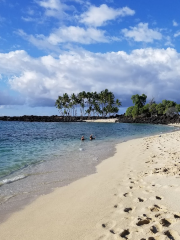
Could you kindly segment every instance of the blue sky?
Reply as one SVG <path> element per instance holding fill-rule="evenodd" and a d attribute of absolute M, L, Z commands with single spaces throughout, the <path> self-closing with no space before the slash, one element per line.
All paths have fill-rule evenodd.
<path fill-rule="evenodd" d="M 148 95 L 148 100 L 154 97 L 157 103 L 166 98 L 180 103 L 180 96 L 179 92 L 180 86 L 180 16 L 179 12 L 180 6 L 179 0 L 136 0 L 108 0 L 104 1 L 60 0 L 0 0 L 0 115 L 26 115 L 24 114 L 47 115 L 58 114 L 54 104 L 55 99 L 60 95 L 66 92 L 69 94 L 81 91 L 100 91 L 106 88 L 114 92 L 116 96 L 122 101 L 122 113 L 126 107 L 131 105 L 131 95 L 144 93 Z"/>

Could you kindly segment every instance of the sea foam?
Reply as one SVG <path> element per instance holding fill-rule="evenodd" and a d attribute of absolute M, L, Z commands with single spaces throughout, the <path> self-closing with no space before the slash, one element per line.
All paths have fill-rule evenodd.
<path fill-rule="evenodd" d="M 14 178 L 5 179 L 1 181 L 0 182 L 0 186 L 3 186 L 1 185 L 12 183 L 19 180 L 23 179 L 27 177 L 27 175 L 20 175 L 13 177 Z"/>

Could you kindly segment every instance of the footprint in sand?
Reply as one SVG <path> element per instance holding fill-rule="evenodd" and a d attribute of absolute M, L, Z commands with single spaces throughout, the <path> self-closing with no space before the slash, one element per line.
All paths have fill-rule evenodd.
<path fill-rule="evenodd" d="M 149 224 L 151 222 L 151 218 L 148 218 L 144 219 L 140 219 L 136 224 L 137 226 L 141 226 Z"/>
<path fill-rule="evenodd" d="M 132 212 L 133 209 L 130 207 L 129 208 L 125 208 L 124 211 L 124 212 L 128 213 Z"/>
<path fill-rule="evenodd" d="M 152 226 L 151 225 L 150 231 L 154 234 L 156 234 L 162 230 L 162 226 L 160 224 L 156 224 Z"/>
<path fill-rule="evenodd" d="M 157 218 L 161 217 L 161 214 L 155 214 L 156 219 Z"/>
<path fill-rule="evenodd" d="M 162 200 L 163 198 L 159 196 L 156 196 L 157 201 L 158 200 Z"/>
<path fill-rule="evenodd" d="M 159 205 L 154 205 L 154 206 L 150 208 L 151 212 L 157 212 L 165 210 L 166 208 L 162 206 L 163 207 L 157 206 Z"/>
<path fill-rule="evenodd" d="M 177 215 L 175 212 L 174 217 L 174 218 L 178 220 L 179 218 L 180 220 L 180 214 L 178 213 Z"/>
<path fill-rule="evenodd" d="M 124 197 L 132 197 L 132 193 L 130 192 L 123 194 Z"/>
<path fill-rule="evenodd" d="M 172 230 L 168 230 L 164 232 L 164 236 L 165 234 L 168 238 L 168 239 L 172 240 L 176 240 L 180 239 L 180 237 L 178 233 L 176 231 Z"/>
<path fill-rule="evenodd" d="M 139 198 L 134 199 L 134 202 L 141 203 L 147 200 L 148 199 L 137 197 Z"/>
<path fill-rule="evenodd" d="M 102 224 L 102 227 L 108 229 L 109 230 L 115 227 L 116 223 L 116 221 L 109 221 L 107 222 Z"/>
<path fill-rule="evenodd" d="M 118 233 L 113 229 L 112 230 L 111 228 L 110 233 L 114 234 Z"/>
<path fill-rule="evenodd" d="M 160 223 L 163 227 L 169 227 L 171 225 L 171 221 L 169 219 L 165 219 L 165 218 L 161 220 Z"/>
<path fill-rule="evenodd" d="M 128 239 L 128 235 L 130 235 L 130 233 L 129 229 L 125 229 L 125 231 L 124 229 L 120 235 L 122 238 Z"/>

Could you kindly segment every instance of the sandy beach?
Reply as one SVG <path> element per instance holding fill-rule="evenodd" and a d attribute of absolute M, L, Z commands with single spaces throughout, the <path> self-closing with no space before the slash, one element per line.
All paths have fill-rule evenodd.
<path fill-rule="evenodd" d="M 111 118 L 113 119 L 104 119 L 90 120 L 85 120 L 85 122 L 92 122 L 105 123 L 114 123 L 119 119 L 115 118 Z"/>
<path fill-rule="evenodd" d="M 14 213 L 4 222 L 0 226 L 0 240 L 41 240 L 59 239 L 62 240 L 112 240 L 118 239 L 147 240 L 180 239 L 180 152 L 179 148 L 180 138 L 180 131 L 161 135 L 132 140 L 117 145 L 116 152 L 114 156 L 107 159 L 97 166 L 97 173 L 91 175 L 76 181 L 67 186 L 56 189 L 51 193 L 40 197 L 20 211 Z"/>
<path fill-rule="evenodd" d="M 168 124 L 169 126 L 180 127 L 180 123 L 175 123 L 173 124 Z"/>

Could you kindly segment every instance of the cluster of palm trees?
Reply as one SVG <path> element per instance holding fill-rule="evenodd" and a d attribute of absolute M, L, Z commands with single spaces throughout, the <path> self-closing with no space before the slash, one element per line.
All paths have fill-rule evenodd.
<path fill-rule="evenodd" d="M 121 106 L 121 102 L 117 99 L 115 101 L 115 97 L 114 94 L 107 89 L 105 89 L 99 93 L 95 92 L 86 92 L 84 91 L 77 94 L 73 94 L 69 96 L 67 93 L 64 93 L 63 96 L 59 96 L 55 103 L 55 105 L 58 109 L 60 113 L 60 115 L 65 116 L 77 116 L 78 109 L 80 110 L 81 116 L 85 116 L 86 114 L 89 116 L 104 116 L 102 117 L 113 115 L 119 111 L 119 107 Z"/>

